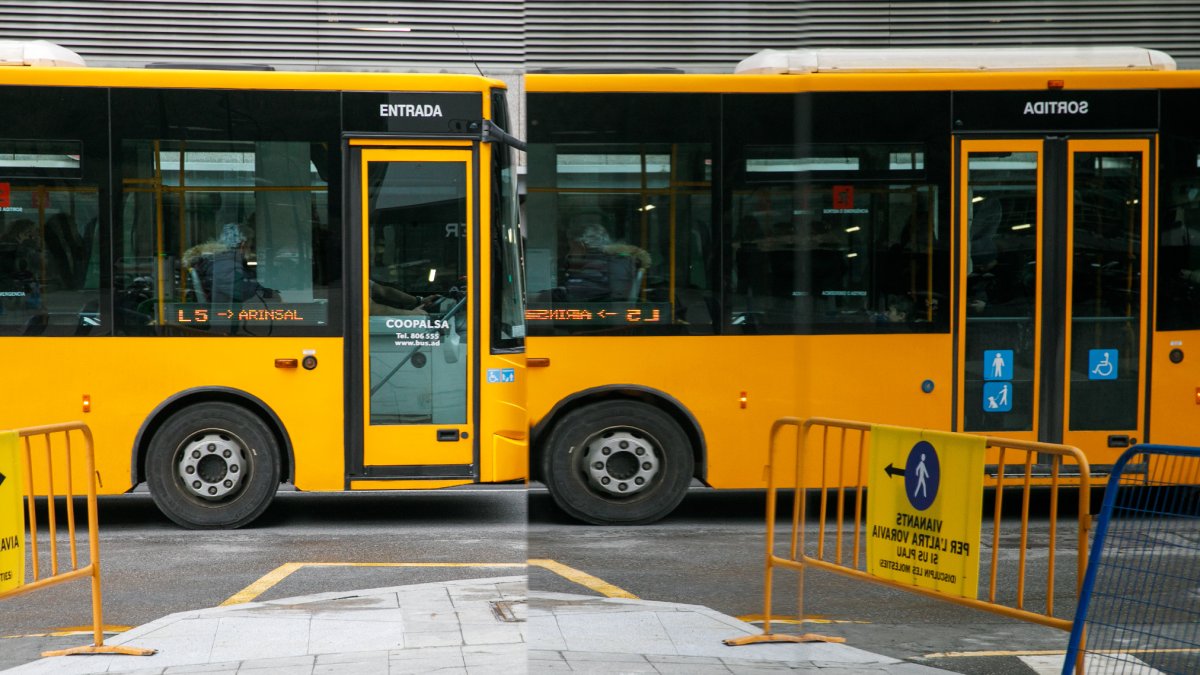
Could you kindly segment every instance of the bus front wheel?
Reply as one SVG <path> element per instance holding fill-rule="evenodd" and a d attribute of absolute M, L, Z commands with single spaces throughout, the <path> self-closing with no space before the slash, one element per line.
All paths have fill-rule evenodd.
<path fill-rule="evenodd" d="M 571 411 L 558 422 L 548 436 L 543 457 L 543 477 L 556 504 L 571 517 L 594 524 L 636 525 L 657 521 L 671 512 L 682 500 L 691 481 L 694 465 L 690 443 L 681 428 L 669 415 L 650 405 L 628 401 L 606 401 Z"/>
<path fill-rule="evenodd" d="M 280 480 L 279 450 L 274 435 L 260 418 L 240 406 L 221 402 L 207 402 L 190 406 L 172 415 L 154 434 L 146 458 L 147 482 L 156 505 L 165 515 L 178 524 L 189 529 L 227 529 L 240 527 L 253 521 L 267 508 L 274 496 Z"/>

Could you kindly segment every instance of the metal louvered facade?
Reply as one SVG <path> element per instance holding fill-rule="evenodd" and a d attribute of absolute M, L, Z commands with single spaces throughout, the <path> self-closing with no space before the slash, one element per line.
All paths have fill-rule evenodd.
<path fill-rule="evenodd" d="M 269 65 L 280 70 L 364 70 L 517 73 L 523 68 L 525 3 L 520 0 L 461 0 L 454 2 L 428 2 L 308 0 L 180 0 L 166 1 L 26 0 L 0 6 L 0 39 L 44 39 L 75 50 L 94 66 L 137 66 L 153 62 Z"/>
<path fill-rule="evenodd" d="M 1172 55 L 1181 68 L 1200 68 L 1200 3 L 1196 0 L 987 0 L 924 2 L 920 1 L 818 0 L 787 2 L 733 2 L 713 0 L 642 2 L 553 2 L 532 0 L 526 3 L 526 65 L 529 70 L 563 67 L 592 68 L 675 67 L 694 72 L 728 72 L 735 62 L 763 48 L 830 47 L 904 47 L 1123 45 L 1157 49 Z"/>
<path fill-rule="evenodd" d="M 668 67 L 694 72 L 731 72 L 736 62 L 764 48 L 826 47 L 1076 45 L 1128 45 L 1162 50 L 1173 56 L 1182 68 L 1200 68 L 1200 0 L 1014 0 L 930 1 L 812 0 L 775 1 L 683 0 L 634 1 L 464 0 L 453 2 L 408 2 L 386 0 L 16 0 L 0 5 L 0 39 L 46 39 L 76 51 L 93 66 L 138 66 L 152 62 L 264 64 L 283 70 L 364 70 L 482 72 L 496 77 L 555 68 L 618 69 Z"/>

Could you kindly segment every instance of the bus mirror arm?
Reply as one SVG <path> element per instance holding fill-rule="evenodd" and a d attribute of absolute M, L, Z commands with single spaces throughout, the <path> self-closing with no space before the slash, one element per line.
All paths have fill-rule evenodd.
<path fill-rule="evenodd" d="M 526 143 L 510 134 L 489 120 L 483 120 L 483 124 L 481 138 L 482 142 L 497 142 L 502 143 L 522 152 L 526 151 Z"/>

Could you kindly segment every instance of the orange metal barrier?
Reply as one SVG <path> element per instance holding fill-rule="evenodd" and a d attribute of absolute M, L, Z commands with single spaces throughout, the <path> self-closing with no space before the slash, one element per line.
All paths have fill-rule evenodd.
<path fill-rule="evenodd" d="M 157 650 L 103 645 L 103 627 L 95 464 L 91 430 L 82 421 L 59 424 L 15 429 L 19 438 L 23 440 L 23 469 L 29 556 L 32 580 L 21 586 L 0 593 L 1 600 L 81 578 L 90 578 L 91 586 L 94 644 L 70 649 L 44 652 L 43 657 L 73 654 L 111 654 L 152 655 Z M 76 543 L 76 530 L 73 500 L 76 496 L 72 475 L 75 468 L 73 462 L 81 453 L 86 466 L 87 525 L 89 549 L 87 564 L 80 564 Z M 58 531 L 55 503 L 55 497 L 66 497 L 67 533 L 71 568 L 60 570 Z M 42 559 L 39 555 L 39 536 L 35 497 L 44 497 L 47 503 L 49 574 L 42 576 Z M 35 490 L 35 462 L 40 462 L 36 475 L 45 478 L 44 492 Z M 65 477 L 65 492 L 56 491 L 55 474 Z M 82 452 L 72 447 L 72 437 L 82 438 Z M 56 472 L 55 456 L 65 462 Z M 61 433 L 61 444 L 52 443 Z"/>
<path fill-rule="evenodd" d="M 864 525 L 871 423 L 821 418 L 783 418 L 773 423 L 770 439 L 766 519 L 766 550 L 763 634 L 726 640 L 726 644 L 735 645 L 770 642 L 845 641 L 813 634 L 796 635 L 771 633 L 772 580 L 775 567 L 797 570 L 799 576 L 797 618 L 803 620 L 804 571 L 811 567 L 1019 619 L 1070 631 L 1073 621 L 1054 615 L 1055 563 L 1058 552 L 1058 512 L 1060 488 L 1078 486 L 1078 520 L 1075 549 L 1078 556 L 1076 594 L 1080 589 L 1087 566 L 1090 501 L 1089 463 L 1079 449 L 1069 446 L 984 437 L 989 460 L 986 471 L 994 481 L 993 515 L 987 599 L 958 596 L 874 576 L 867 571 L 863 543 L 868 535 Z M 780 465 L 780 435 L 787 428 L 795 429 L 795 454 L 783 460 L 796 462 L 795 486 L 816 486 L 820 489 L 816 542 L 806 541 L 806 497 L 804 489 L 797 489 L 794 500 L 790 546 L 787 556 L 776 554 L 777 469 Z M 1050 490 L 1048 512 L 1048 571 L 1045 590 L 1046 599 L 1040 610 L 1028 608 L 1026 594 L 1026 565 L 1030 552 L 1030 496 L 1036 481 Z M 997 588 L 998 577 L 1014 572 L 1006 566 L 1001 570 L 1001 516 L 1006 487 L 1022 487 L 1015 591 L 1001 598 Z M 1034 480 L 1034 461 L 1040 453 L 1045 461 L 1036 466 L 1048 468 L 1048 482 Z M 1073 465 L 1079 469 L 1069 486 L 1062 478 L 1063 467 Z M 830 509 L 831 492 L 837 503 Z M 1066 603 L 1070 612 L 1075 603 Z"/>

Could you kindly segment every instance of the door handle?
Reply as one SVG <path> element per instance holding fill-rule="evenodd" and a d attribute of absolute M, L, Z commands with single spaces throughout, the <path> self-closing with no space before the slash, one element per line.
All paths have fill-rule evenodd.
<path fill-rule="evenodd" d="M 455 429 L 437 429 L 437 442 L 456 442 L 459 438 L 459 432 Z"/>

